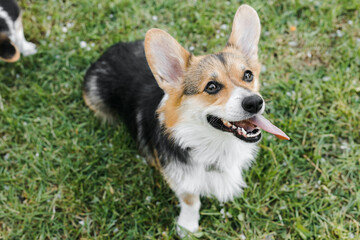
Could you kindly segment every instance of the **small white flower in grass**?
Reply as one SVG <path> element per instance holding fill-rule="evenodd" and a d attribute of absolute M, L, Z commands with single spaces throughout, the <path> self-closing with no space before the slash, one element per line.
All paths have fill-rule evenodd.
<path fill-rule="evenodd" d="M 340 145 L 340 149 L 345 150 L 349 150 L 350 148 L 348 143 L 347 142 L 343 142 L 341 146 Z"/>
<path fill-rule="evenodd" d="M 287 166 L 287 162 L 283 162 L 282 165 L 282 166 L 286 167 Z"/>
<path fill-rule="evenodd" d="M 47 20 L 51 20 L 52 18 L 52 16 L 47 16 Z"/>
<path fill-rule="evenodd" d="M 82 226 L 86 225 L 85 224 L 85 221 L 81 220 L 80 222 L 79 220 L 79 224 Z"/>
<path fill-rule="evenodd" d="M 39 153 L 37 153 L 36 152 L 35 157 L 39 157 Z"/>
<path fill-rule="evenodd" d="M 190 46 L 189 49 L 189 51 L 194 51 L 195 47 L 194 49 L 194 46 Z"/>
<path fill-rule="evenodd" d="M 120 229 L 116 228 L 113 230 L 113 233 L 117 233 L 119 230 Z"/>
<path fill-rule="evenodd" d="M 327 76 L 325 76 L 321 79 L 325 82 L 326 82 L 330 80 L 331 78 Z"/>
<path fill-rule="evenodd" d="M 75 24 L 76 23 L 70 22 L 69 22 L 65 25 L 69 28 L 72 28 Z"/>
<path fill-rule="evenodd" d="M 90 46 L 93 47 L 95 46 L 95 43 L 91 43 Z"/>
<path fill-rule="evenodd" d="M 226 212 L 226 216 L 229 218 L 231 218 L 234 217 L 230 214 L 232 213 Z"/>
<path fill-rule="evenodd" d="M 287 44 L 291 47 L 295 47 L 298 46 L 298 43 L 295 41 L 291 41 Z"/>
<path fill-rule="evenodd" d="M 23 123 L 24 126 L 27 126 L 28 124 L 25 120 Z"/>
<path fill-rule="evenodd" d="M 220 211 L 221 214 L 223 219 L 225 218 L 225 211 L 223 207 Z"/>
<path fill-rule="evenodd" d="M 342 31 L 341 30 L 337 30 L 336 33 L 336 34 L 338 37 L 342 37 L 344 35 Z"/>
<path fill-rule="evenodd" d="M 261 67 L 261 71 L 262 73 L 266 72 L 267 68 L 265 65 L 262 65 Z"/>
<path fill-rule="evenodd" d="M 90 45 L 89 47 L 88 45 L 86 48 L 87 51 L 90 51 L 91 49 Z"/>
<path fill-rule="evenodd" d="M 312 56 L 311 51 L 307 51 L 307 57 L 312 58 Z"/>
<path fill-rule="evenodd" d="M 65 27 L 62 27 L 62 31 L 63 33 L 67 33 L 68 31 L 67 27 L 63 26 Z"/>
<path fill-rule="evenodd" d="M 149 203 L 150 203 L 152 197 L 151 196 L 147 196 L 145 199 L 146 202 Z"/>
<path fill-rule="evenodd" d="M 321 158 L 320 161 L 321 163 L 325 163 L 327 161 L 323 158 Z"/>
<path fill-rule="evenodd" d="M 355 237 L 353 233 L 349 233 L 349 239 L 354 239 Z"/>
<path fill-rule="evenodd" d="M 18 74 L 16 74 L 16 78 L 20 78 L 20 75 Z"/>
<path fill-rule="evenodd" d="M 110 14 L 109 17 L 110 18 L 112 19 L 114 16 L 113 14 Z"/>
<path fill-rule="evenodd" d="M 7 192 L 8 191 L 10 187 L 6 185 L 5 184 L 4 188 Z"/>
<path fill-rule="evenodd" d="M 242 240 L 246 240 L 246 236 L 243 234 L 242 234 L 238 237 Z"/>
<path fill-rule="evenodd" d="M 360 43 L 360 38 L 356 38 L 357 45 L 358 44 Z"/>
<path fill-rule="evenodd" d="M 348 23 L 349 25 L 353 25 L 353 21 L 351 20 L 349 20 Z"/>
<path fill-rule="evenodd" d="M 152 15 L 152 20 L 154 21 L 158 21 L 158 16 L 154 15 L 153 17 Z"/>
<path fill-rule="evenodd" d="M 244 221 L 245 217 L 243 213 L 240 213 L 237 217 L 239 221 Z"/>
<path fill-rule="evenodd" d="M 48 29 L 47 31 L 46 29 L 45 37 L 48 38 L 49 37 L 51 33 L 50 29 Z"/>
<path fill-rule="evenodd" d="M 85 48 L 87 45 L 88 44 L 84 41 L 80 41 L 80 46 L 81 48 Z"/>
<path fill-rule="evenodd" d="M 228 29 L 228 25 L 226 24 L 222 24 L 220 27 L 221 30 L 227 30 Z"/>

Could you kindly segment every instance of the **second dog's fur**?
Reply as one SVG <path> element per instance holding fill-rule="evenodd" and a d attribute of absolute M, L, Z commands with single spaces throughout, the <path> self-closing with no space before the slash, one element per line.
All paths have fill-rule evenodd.
<path fill-rule="evenodd" d="M 25 56 L 31 55 L 36 53 L 36 47 L 33 43 L 26 41 L 24 34 L 22 22 L 21 12 L 19 7 L 15 0 L 1 0 L 0 3 L 0 59 L 7 62 L 13 62 L 17 61 L 20 57 L 20 52 Z"/>

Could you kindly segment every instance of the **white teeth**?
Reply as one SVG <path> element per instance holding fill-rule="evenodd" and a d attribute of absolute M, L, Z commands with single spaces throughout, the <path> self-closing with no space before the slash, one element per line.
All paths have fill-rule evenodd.
<path fill-rule="evenodd" d="M 248 134 L 247 133 L 245 129 L 241 128 L 242 132 L 244 136 Z"/>

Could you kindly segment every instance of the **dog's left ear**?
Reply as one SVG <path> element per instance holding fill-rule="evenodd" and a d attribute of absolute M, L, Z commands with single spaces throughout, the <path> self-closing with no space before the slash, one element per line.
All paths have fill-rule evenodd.
<path fill-rule="evenodd" d="M 173 37 L 166 32 L 162 30 L 158 29 L 151 29 L 146 33 L 144 46 L 145 50 L 146 57 L 150 68 L 158 84 L 164 91 L 168 93 L 175 89 L 182 87 L 183 81 L 183 77 L 186 67 L 190 53 L 183 48 Z"/>
<path fill-rule="evenodd" d="M 241 50 L 244 55 L 251 60 L 257 60 L 257 56 L 258 44 L 260 36 L 261 28 L 260 21 L 259 17 L 257 13 L 253 8 L 248 5 L 244 4 L 239 7 L 235 15 L 233 22 L 232 31 L 227 45 L 232 45 Z"/>

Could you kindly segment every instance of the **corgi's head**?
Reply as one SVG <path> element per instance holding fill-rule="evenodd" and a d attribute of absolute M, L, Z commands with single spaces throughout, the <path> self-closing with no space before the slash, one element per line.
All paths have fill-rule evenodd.
<path fill-rule="evenodd" d="M 259 92 L 260 85 L 259 81 L 260 65 L 258 58 L 258 45 L 261 29 L 259 17 L 255 10 L 247 5 L 243 5 L 238 8 L 234 18 L 231 35 L 225 48 L 219 53 L 202 56 L 194 56 L 187 51 L 172 37 L 167 33 L 159 29 L 152 29 L 147 32 L 145 39 L 145 51 L 147 60 L 151 70 L 158 84 L 165 91 L 165 97 L 158 111 L 162 122 L 167 130 L 173 129 L 180 125 L 190 125 L 194 128 L 201 128 L 203 132 L 219 134 L 221 132 L 228 136 L 235 137 L 249 143 L 258 142 L 261 138 L 261 128 L 267 131 L 265 121 L 261 115 L 264 111 L 265 103 Z"/>

